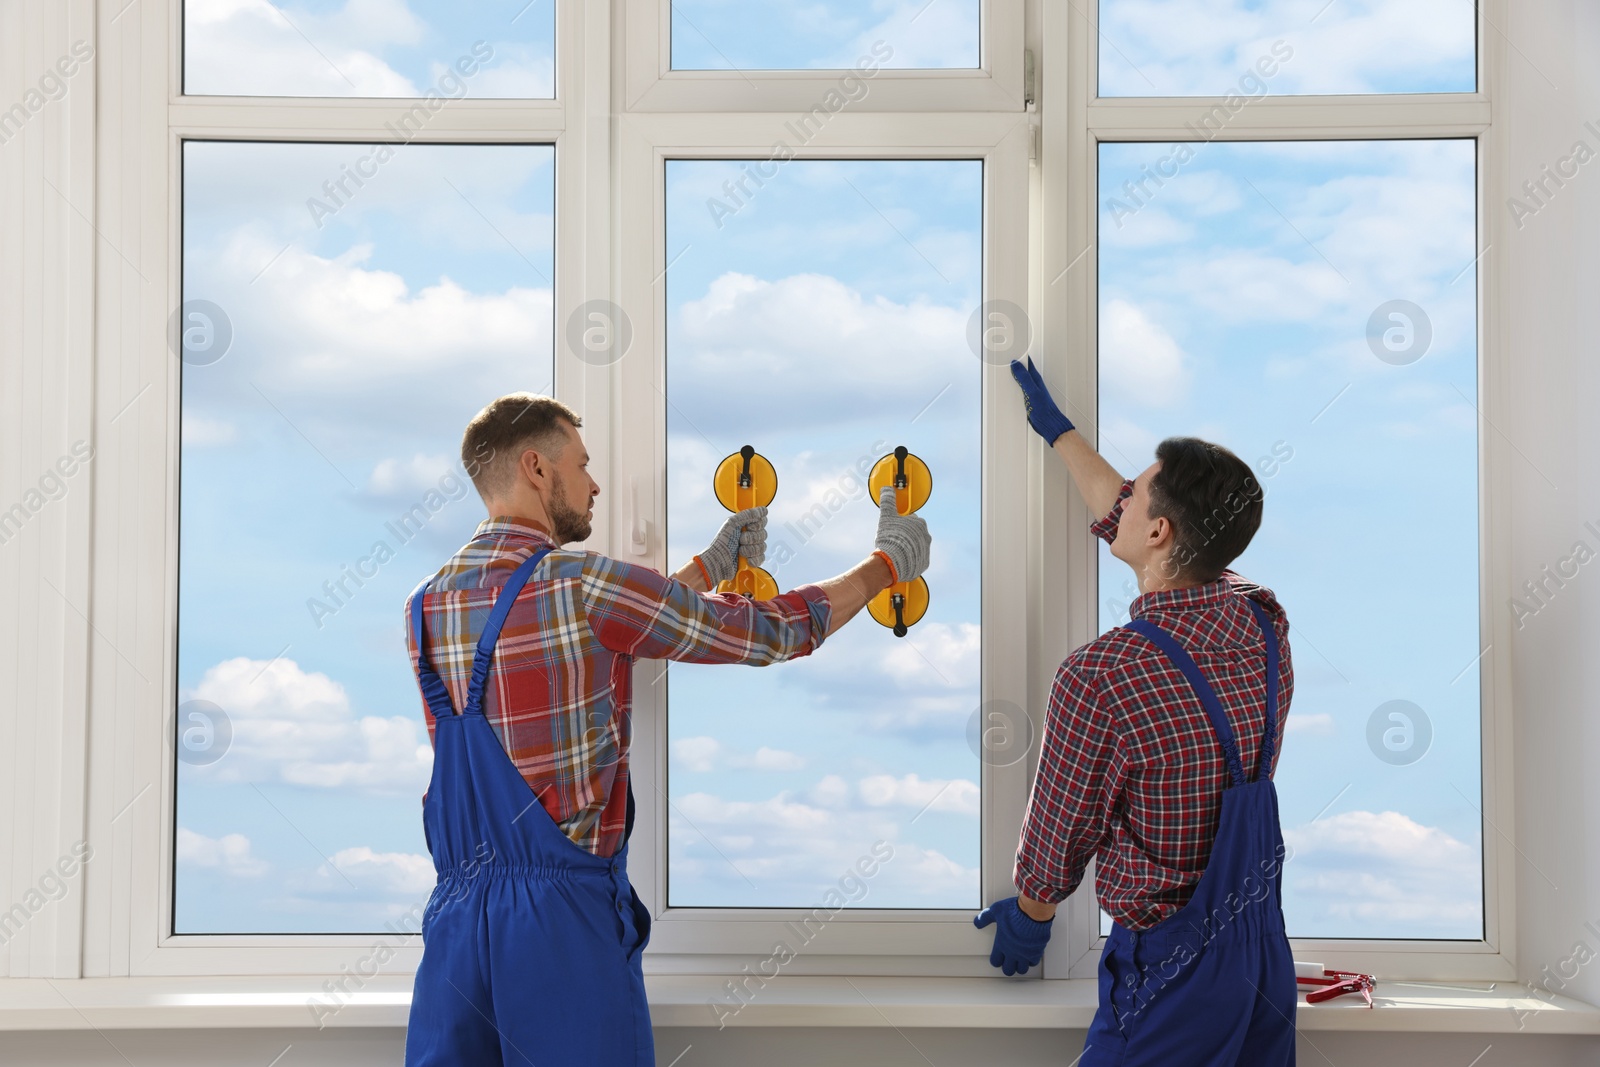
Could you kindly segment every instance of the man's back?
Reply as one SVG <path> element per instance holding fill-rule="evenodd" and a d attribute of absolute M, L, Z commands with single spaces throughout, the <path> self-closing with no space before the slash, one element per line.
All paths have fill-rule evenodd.
<path fill-rule="evenodd" d="M 1099 905 L 1129 929 L 1145 929 L 1176 911 L 1191 895 L 1209 856 L 1229 772 L 1204 709 L 1180 670 L 1141 635 L 1118 627 L 1073 652 L 1059 669 L 1052 692 L 1036 790 L 1025 821 L 1018 863 L 1019 887 L 1076 886 L 1091 855 L 1097 857 L 1096 889 Z M 1235 730 L 1243 766 L 1254 771 L 1266 712 L 1263 638 L 1244 597 L 1260 602 L 1278 633 L 1280 648 L 1279 733 L 1287 717 L 1293 685 L 1286 615 L 1271 591 L 1229 572 L 1200 586 L 1142 594 L 1130 607 L 1131 615 L 1156 623 L 1180 641 L 1217 693 Z"/>

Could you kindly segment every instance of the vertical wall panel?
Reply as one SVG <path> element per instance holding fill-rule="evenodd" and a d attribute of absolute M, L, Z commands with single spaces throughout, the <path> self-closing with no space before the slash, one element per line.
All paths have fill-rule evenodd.
<path fill-rule="evenodd" d="M 72 849 L 84 836 L 86 694 L 89 661 L 97 654 L 90 624 L 89 561 L 93 486 L 96 479 L 92 369 L 94 273 L 98 250 L 94 227 L 94 110 L 96 78 L 92 1 L 40 2 L 0 4 L 0 669 L 1 792 L 7 813 L 0 821 L 0 974 L 66 978 L 79 974 L 83 872 Z"/>

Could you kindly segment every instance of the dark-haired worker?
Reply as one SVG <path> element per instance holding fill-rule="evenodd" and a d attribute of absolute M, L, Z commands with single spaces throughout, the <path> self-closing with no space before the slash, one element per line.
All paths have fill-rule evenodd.
<path fill-rule="evenodd" d="M 653 1064 L 653 1039 L 640 964 L 651 918 L 627 879 L 627 844 L 633 813 L 629 766 L 632 667 L 637 658 L 759 666 L 808 655 L 897 577 L 908 581 L 928 566 L 931 541 L 924 519 L 896 514 L 892 487 L 883 491 L 874 551 L 844 575 L 798 587 L 765 602 L 708 591 L 733 575 L 740 554 L 759 564 L 765 547 L 765 507 L 729 516 L 710 546 L 671 576 L 566 544 L 588 539 L 598 485 L 588 471 L 579 415 L 553 398 L 518 392 L 493 401 L 468 424 L 461 457 L 489 513 L 469 542 L 407 600 L 407 635 L 436 756 L 422 815 L 438 878 L 422 919 L 424 950 L 417 973 L 406 1043 L 406 1067 L 621 1067 Z"/>
<path fill-rule="evenodd" d="M 1272 774 L 1293 688 L 1286 614 L 1272 593 L 1228 569 L 1261 525 L 1263 491 L 1247 465 L 1225 448 L 1193 438 L 1169 438 L 1158 445 L 1155 462 L 1132 480 L 1121 477 L 1061 413 L 1032 362 L 1011 364 L 1032 426 L 1062 459 L 1096 522 L 1091 528 L 1136 575 L 1140 594 L 1129 607 L 1130 620 L 1077 649 L 1060 665 L 1050 697 L 1038 769 L 1023 823 L 1013 877 L 1019 895 L 993 903 L 974 922 L 996 928 L 991 962 L 1009 976 L 1040 963 L 1058 903 L 1078 888 L 1090 858 L 1096 859 L 1096 900 L 1115 922 L 1099 963 L 1099 1004 L 1079 1067 L 1280 1067 L 1294 1063 L 1296 984 L 1281 906 L 1282 839 Z"/>

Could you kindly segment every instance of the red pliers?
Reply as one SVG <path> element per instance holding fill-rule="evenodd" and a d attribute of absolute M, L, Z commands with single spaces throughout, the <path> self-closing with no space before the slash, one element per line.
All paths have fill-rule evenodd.
<path fill-rule="evenodd" d="M 1362 997 L 1368 1008 L 1373 1007 L 1372 991 L 1377 985 L 1372 975 L 1324 969 L 1322 976 L 1297 976 L 1297 985 L 1314 987 L 1306 996 L 1307 1003 L 1314 1004 L 1324 1002 L 1346 994 L 1357 993 Z"/>

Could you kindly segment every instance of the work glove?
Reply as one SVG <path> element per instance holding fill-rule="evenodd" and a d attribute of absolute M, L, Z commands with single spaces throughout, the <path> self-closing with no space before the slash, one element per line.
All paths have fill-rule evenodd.
<path fill-rule="evenodd" d="M 713 591 L 718 583 L 732 579 L 737 571 L 740 555 L 757 567 L 765 560 L 767 507 L 759 506 L 739 511 L 728 518 L 718 532 L 710 547 L 695 557 L 705 571 Z"/>
<path fill-rule="evenodd" d="M 1010 364 L 1012 375 L 1023 391 L 1028 420 L 1033 429 L 1051 446 L 1064 433 L 1075 428 L 1073 424 L 1056 404 L 1029 356 L 1026 367 L 1019 361 L 1012 360 Z"/>
<path fill-rule="evenodd" d="M 995 938 L 990 956 L 990 965 L 1002 968 L 1004 975 L 1026 974 L 1030 967 L 1039 965 L 1051 932 L 1053 919 L 1042 922 L 1032 919 L 1020 910 L 1016 896 L 995 902 L 974 918 L 974 925 L 980 929 L 996 924 Z"/>
<path fill-rule="evenodd" d="M 892 485 L 885 485 L 880 491 L 880 513 L 875 542 L 875 553 L 886 559 L 893 572 L 892 580 L 896 582 L 908 582 L 922 574 L 929 564 L 931 537 L 925 521 L 915 514 L 900 516 L 896 511 L 895 490 Z"/>

